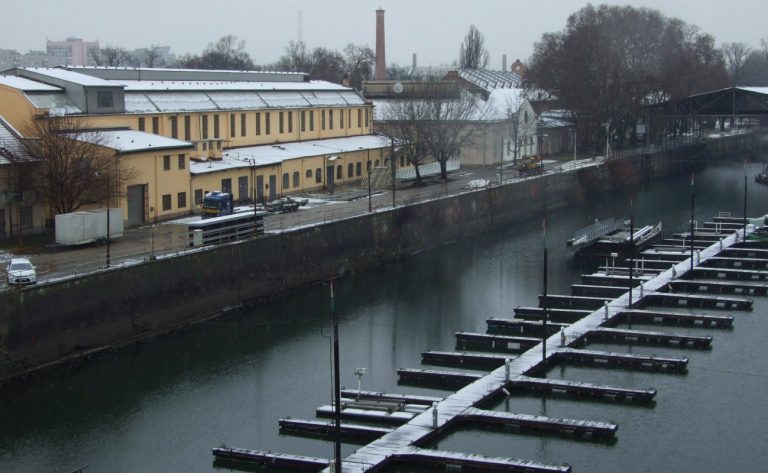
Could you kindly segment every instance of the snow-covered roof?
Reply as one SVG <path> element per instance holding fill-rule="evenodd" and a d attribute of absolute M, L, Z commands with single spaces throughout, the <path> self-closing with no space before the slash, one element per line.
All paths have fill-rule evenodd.
<path fill-rule="evenodd" d="M 765 94 L 768 95 L 768 87 L 735 87 L 738 89 L 761 94 Z"/>
<path fill-rule="evenodd" d="M 477 98 L 475 109 L 469 119 L 476 121 L 495 121 L 508 119 L 509 117 L 506 112 L 506 98 L 507 94 L 499 94 L 493 101 L 489 99 L 487 102 Z M 390 104 L 394 103 L 402 99 L 373 99 L 374 111 L 373 115 L 375 121 L 386 121 Z M 430 100 L 417 98 L 413 100 Z"/>
<path fill-rule="evenodd" d="M 24 149 L 20 139 L 22 135 L 0 116 L 0 165 L 10 164 L 11 162 L 7 157 L 11 155 L 16 158 L 27 161 L 30 160 Z"/>
<path fill-rule="evenodd" d="M 523 88 L 500 88 L 491 90 L 487 104 L 486 120 L 501 120 L 508 119 L 517 112 L 525 97 Z"/>
<path fill-rule="evenodd" d="M 11 87 L 26 92 L 53 92 L 62 91 L 62 89 L 57 87 L 46 84 L 21 77 L 9 75 L 2 75 L 0 78 L 0 85 Z"/>
<path fill-rule="evenodd" d="M 42 67 L 38 68 L 32 67 L 24 67 L 22 68 L 17 68 L 21 71 L 26 71 L 47 76 L 56 79 L 84 86 L 91 86 L 114 87 L 120 85 L 109 81 L 88 75 L 60 68 L 46 68 Z"/>
<path fill-rule="evenodd" d="M 498 71 L 483 69 L 461 69 L 457 72 L 460 77 L 476 86 L 489 91 L 501 88 L 517 88 L 521 81 L 519 76 L 515 73 L 508 71 Z"/>
<path fill-rule="evenodd" d="M 338 90 L 318 90 L 274 91 L 266 89 L 259 91 L 178 91 L 163 91 L 127 92 L 125 98 L 126 113 L 152 113 L 161 112 L 166 113 L 177 112 L 215 110 L 255 110 L 275 108 L 300 108 L 363 105 L 367 102 L 351 89 L 344 89 Z"/>
<path fill-rule="evenodd" d="M 294 91 L 298 90 L 305 91 L 325 90 L 348 91 L 352 89 L 331 82 L 323 81 L 297 82 L 275 82 L 225 81 L 171 81 L 107 80 L 112 85 L 123 85 L 126 91 Z"/>
<path fill-rule="evenodd" d="M 324 155 L 328 155 L 388 147 L 390 143 L 389 138 L 379 135 L 363 135 L 351 137 L 285 143 L 239 148 L 224 152 L 221 160 L 211 160 L 204 162 L 193 162 L 190 167 L 190 172 L 194 175 L 221 171 L 231 169 L 276 165 L 288 160 Z"/>
<path fill-rule="evenodd" d="M 85 132 L 72 136 L 77 140 L 96 144 L 113 149 L 122 153 L 127 153 L 159 149 L 184 148 L 193 147 L 192 143 L 169 138 L 158 135 L 132 130 L 124 129 L 126 130 L 102 130 L 90 132 Z"/>

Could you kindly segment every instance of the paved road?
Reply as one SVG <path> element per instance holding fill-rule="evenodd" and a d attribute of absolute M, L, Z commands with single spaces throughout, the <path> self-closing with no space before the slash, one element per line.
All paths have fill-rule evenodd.
<path fill-rule="evenodd" d="M 326 191 L 301 195 L 310 199 L 310 204 L 296 212 L 281 214 L 271 214 L 265 217 L 265 232 L 274 233 L 305 225 L 315 225 L 369 212 L 369 200 L 367 187 L 353 186 L 337 186 L 333 193 Z M 111 267 L 125 266 L 142 262 L 151 257 L 161 258 L 171 256 L 189 250 L 186 228 L 177 221 L 156 224 L 126 230 L 123 236 L 112 241 L 109 250 Z M 63 278 L 75 277 L 107 269 L 107 249 L 105 245 L 86 245 L 78 248 L 52 248 L 37 254 L 27 255 L 36 267 L 40 284 Z M 411 182 L 400 185 L 394 193 L 398 206 L 448 195 L 453 195 L 470 190 L 469 183 L 485 180 L 492 185 L 499 184 L 499 168 L 464 167 L 451 174 L 447 183 L 436 177 L 425 178 L 423 186 L 416 186 Z M 391 208 L 393 203 L 392 191 L 388 189 L 374 189 L 370 198 L 370 208 L 374 211 Z M 508 164 L 502 174 L 506 183 L 518 180 L 517 173 Z M 7 290 L 3 259 L 10 259 L 11 253 L 0 254 L 0 265 L 3 269 L 0 290 Z M 553 167 L 558 162 L 545 162 L 547 167 Z"/>

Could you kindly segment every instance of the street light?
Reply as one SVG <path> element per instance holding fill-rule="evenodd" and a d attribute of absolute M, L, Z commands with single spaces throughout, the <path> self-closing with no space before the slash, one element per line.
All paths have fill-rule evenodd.
<path fill-rule="evenodd" d="M 372 177 L 371 174 L 372 168 L 372 164 L 370 158 L 370 147 L 367 151 L 367 169 L 368 191 L 368 210 L 370 214 L 372 211 L 371 188 L 371 181 Z"/>

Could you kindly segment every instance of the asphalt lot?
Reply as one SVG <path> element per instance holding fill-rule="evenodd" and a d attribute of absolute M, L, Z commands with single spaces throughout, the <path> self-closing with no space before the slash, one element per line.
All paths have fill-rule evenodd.
<path fill-rule="evenodd" d="M 113 239 L 109 247 L 110 265 L 107 267 L 107 249 L 105 245 L 85 245 L 78 247 L 45 247 L 33 253 L 17 253 L 27 258 L 36 266 L 39 284 L 45 284 L 53 281 L 140 263 L 150 258 L 170 257 L 189 250 L 189 241 L 186 228 L 183 223 L 187 218 L 128 229 L 121 237 Z M 295 196 L 309 199 L 310 203 L 295 212 L 270 214 L 265 217 L 265 233 L 277 233 L 299 226 L 314 225 L 362 214 L 393 207 L 393 197 L 391 189 L 372 189 L 370 201 L 367 187 L 355 186 L 338 186 L 331 192 L 327 190 Z M 446 182 L 435 176 L 425 178 L 421 186 L 416 186 L 414 182 L 400 183 L 395 191 L 396 206 L 400 206 L 412 203 L 465 192 L 483 184 L 494 185 L 499 183 L 499 167 L 464 167 L 451 174 Z M 0 290 L 8 290 L 5 267 L 14 253 L 8 250 L 0 251 L 0 267 L 2 271 Z M 502 172 L 505 183 L 520 179 L 509 163 Z M 545 161 L 545 166 L 548 170 L 557 165 L 558 161 Z"/>

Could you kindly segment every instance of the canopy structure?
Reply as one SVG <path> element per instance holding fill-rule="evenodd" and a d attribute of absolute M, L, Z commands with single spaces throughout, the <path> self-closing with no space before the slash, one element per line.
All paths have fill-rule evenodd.
<path fill-rule="evenodd" d="M 654 107 L 662 108 L 667 116 L 725 116 L 768 115 L 768 87 L 732 87 L 690 96 L 682 99 L 661 103 Z"/>

